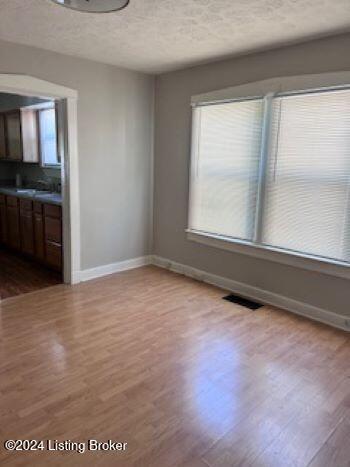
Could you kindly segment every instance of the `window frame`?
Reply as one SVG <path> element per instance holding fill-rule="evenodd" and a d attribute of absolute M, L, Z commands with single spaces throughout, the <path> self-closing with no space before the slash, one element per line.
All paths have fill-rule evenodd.
<path fill-rule="evenodd" d="M 191 97 L 192 115 L 191 147 L 187 229 L 185 229 L 188 240 L 209 246 L 255 257 L 287 265 L 349 279 L 350 275 L 350 262 L 345 262 L 338 260 L 267 245 L 262 242 L 262 225 L 266 186 L 266 167 L 269 151 L 269 136 L 271 125 L 272 106 L 273 98 L 295 95 L 344 90 L 350 90 L 350 72 L 316 75 L 308 75 L 295 77 L 275 78 L 263 81 L 212 92 L 207 94 Z M 258 194 L 255 216 L 255 228 L 253 240 L 248 241 L 216 234 L 199 231 L 190 228 L 191 215 L 194 166 L 197 160 L 198 132 L 198 124 L 194 110 L 197 106 L 202 106 L 244 101 L 264 98 L 264 110 L 262 134 L 261 156 L 259 165 Z"/>

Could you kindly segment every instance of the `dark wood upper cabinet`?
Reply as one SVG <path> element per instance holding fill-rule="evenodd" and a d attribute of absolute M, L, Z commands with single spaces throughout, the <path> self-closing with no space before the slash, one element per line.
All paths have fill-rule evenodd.
<path fill-rule="evenodd" d="M 21 122 L 21 113 L 19 109 L 14 111 L 4 113 L 5 118 L 6 138 L 6 149 L 7 159 L 11 160 L 20 161 L 22 160 L 22 145 Z"/>
<path fill-rule="evenodd" d="M 39 148 L 38 127 L 38 123 L 37 112 L 32 109 L 21 108 L 21 126 L 22 140 L 23 158 L 23 162 L 30 163 L 39 163 Z"/>
<path fill-rule="evenodd" d="M 25 163 L 33 163 L 51 167 L 57 167 L 61 165 L 60 159 L 61 147 L 58 136 L 59 130 L 63 126 L 58 124 L 57 110 L 53 103 L 49 103 L 42 106 L 31 106 L 0 113 L 0 159 L 11 161 L 21 161 Z"/>

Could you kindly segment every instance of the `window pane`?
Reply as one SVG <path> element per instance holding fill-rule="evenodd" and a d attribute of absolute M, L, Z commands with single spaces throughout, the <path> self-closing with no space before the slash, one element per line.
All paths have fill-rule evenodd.
<path fill-rule="evenodd" d="M 190 227 L 195 230 L 249 240 L 253 238 L 259 162 L 261 144 L 263 104 L 262 99 L 244 101 L 198 107 L 194 109 L 194 131 L 197 136 L 195 153 L 192 163 L 191 186 Z"/>
<path fill-rule="evenodd" d="M 342 260 L 349 261 L 350 197 L 349 185 L 350 165 L 350 91 L 333 91 L 327 92 L 282 97 L 274 99 L 272 122 L 272 136 L 267 178 L 267 186 L 263 228 L 263 243 L 315 255 Z"/>
<path fill-rule="evenodd" d="M 45 165 L 54 165 L 59 163 L 58 159 L 57 146 L 56 114 L 55 109 L 47 109 L 39 111 L 40 127 L 40 139 L 41 151 L 42 163 Z"/>

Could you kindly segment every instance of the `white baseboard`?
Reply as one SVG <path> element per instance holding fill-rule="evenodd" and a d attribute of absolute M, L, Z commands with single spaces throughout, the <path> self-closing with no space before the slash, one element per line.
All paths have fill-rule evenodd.
<path fill-rule="evenodd" d="M 216 275 L 182 264 L 157 256 L 150 255 L 110 264 L 98 267 L 80 271 L 79 274 L 75 274 L 74 282 L 82 282 L 112 274 L 152 264 L 216 286 L 238 294 L 294 313 L 332 326 L 350 332 L 350 318 L 340 315 L 328 310 L 320 308 L 256 287 Z"/>
<path fill-rule="evenodd" d="M 246 284 L 219 276 L 182 264 L 157 256 L 152 256 L 152 264 L 186 276 L 217 286 L 221 288 L 258 301 L 266 304 L 275 306 L 294 313 L 332 326 L 346 331 L 350 331 L 350 318 L 335 313 L 328 310 L 323 309 L 271 292 Z"/>
<path fill-rule="evenodd" d="M 144 256 L 142 257 L 134 258 L 132 259 L 110 264 L 97 267 L 80 271 L 79 276 L 79 281 L 83 282 L 115 273 L 137 268 L 140 267 L 151 264 L 152 260 L 152 256 Z"/>

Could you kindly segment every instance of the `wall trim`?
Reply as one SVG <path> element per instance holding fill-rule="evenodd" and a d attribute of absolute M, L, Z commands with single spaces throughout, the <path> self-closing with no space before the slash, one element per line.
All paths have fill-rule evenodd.
<path fill-rule="evenodd" d="M 140 257 L 131 259 L 109 264 L 89 269 L 81 270 L 78 277 L 76 279 L 79 281 L 83 282 L 102 277 L 112 274 L 133 269 L 148 265 L 152 263 L 152 256 L 144 256 Z"/>
<path fill-rule="evenodd" d="M 350 332 L 350 318 L 340 315 L 328 310 L 319 308 L 296 300 L 243 283 L 236 281 L 201 270 L 157 256 L 152 256 L 152 264 L 192 278 L 221 288 L 261 302 L 270 305 L 281 308 L 285 310 L 337 328 Z"/>
<path fill-rule="evenodd" d="M 265 304 L 274 306 L 304 317 L 320 322 L 345 331 L 350 332 L 350 318 L 335 313 L 331 311 L 313 306 L 304 302 L 301 302 L 254 286 L 216 275 L 155 255 L 148 255 L 80 271 L 80 273 L 75 277 L 76 281 L 83 282 L 113 274 L 141 267 L 152 264 L 154 265 L 218 287 L 261 302 Z"/>
<path fill-rule="evenodd" d="M 271 92 L 277 93 L 282 92 L 291 92 L 305 90 L 311 90 L 322 89 L 326 87 L 337 87 L 348 86 L 350 82 L 350 72 L 346 70 L 341 71 L 313 74 L 307 74 L 292 76 L 279 76 L 254 82 L 250 82 L 212 91 L 207 93 L 195 95 L 191 96 L 191 104 L 196 105 L 242 98 L 253 97 L 261 97 Z"/>
<path fill-rule="evenodd" d="M 346 279 L 350 279 L 350 263 L 343 262 L 314 256 L 287 250 L 262 244 L 256 244 L 238 239 L 187 229 L 187 239 L 198 243 L 225 250 L 255 257 L 262 259 L 292 266 L 296 268 L 313 271 Z"/>

